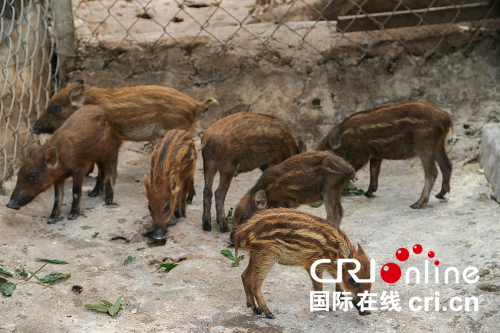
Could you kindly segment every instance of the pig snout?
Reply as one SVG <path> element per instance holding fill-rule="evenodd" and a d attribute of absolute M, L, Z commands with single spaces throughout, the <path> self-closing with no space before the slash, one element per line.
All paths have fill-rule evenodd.
<path fill-rule="evenodd" d="M 29 128 L 30 131 L 35 134 L 38 135 L 41 133 L 41 129 L 37 128 L 34 127 L 36 126 L 33 126 Z"/>
<path fill-rule="evenodd" d="M 371 313 L 371 311 L 364 309 L 362 311 L 361 306 L 361 302 L 352 301 L 353 305 L 355 306 L 358 311 L 359 315 L 370 315 Z"/>
<path fill-rule="evenodd" d="M 155 230 L 152 237 L 157 240 L 162 240 L 166 239 L 166 235 L 164 231 L 163 231 L 161 227 Z"/>
<path fill-rule="evenodd" d="M 10 200 L 6 206 L 7 207 L 11 209 L 19 210 L 21 206 L 20 206 L 18 202 L 12 199 L 10 199 Z"/>

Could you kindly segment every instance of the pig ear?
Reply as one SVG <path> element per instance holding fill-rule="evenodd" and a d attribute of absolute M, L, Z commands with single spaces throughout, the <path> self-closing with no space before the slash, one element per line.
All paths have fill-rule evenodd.
<path fill-rule="evenodd" d="M 82 107 L 84 103 L 85 99 L 85 94 L 84 96 L 85 88 L 83 84 L 83 81 L 79 80 L 73 84 L 73 88 L 71 90 L 69 94 L 69 98 L 72 106 L 78 108 Z"/>
<path fill-rule="evenodd" d="M 299 148 L 299 153 L 307 152 L 307 148 L 305 144 L 302 140 L 299 140 L 298 144 Z"/>
<path fill-rule="evenodd" d="M 169 185 L 170 189 L 170 191 L 174 194 L 180 191 L 180 186 L 176 185 L 181 183 L 180 182 L 178 179 L 172 178 Z"/>
<path fill-rule="evenodd" d="M 58 161 L 58 156 L 57 151 L 55 147 L 51 147 L 53 148 L 48 149 L 45 154 L 45 161 L 48 168 L 53 168 L 57 165 Z"/>
<path fill-rule="evenodd" d="M 357 250 L 358 254 L 361 256 L 365 255 L 365 253 L 362 247 L 358 241 L 357 246 L 358 247 Z"/>
<path fill-rule="evenodd" d="M 261 190 L 257 192 L 254 197 L 254 202 L 256 205 L 258 209 L 263 209 L 267 208 L 267 198 L 266 194 L 264 190 Z"/>
<path fill-rule="evenodd" d="M 328 134 L 328 141 L 330 145 L 330 150 L 334 150 L 341 146 L 341 136 L 338 127 L 334 127 Z"/>
<path fill-rule="evenodd" d="M 342 244 L 340 246 L 340 251 L 343 258 L 348 259 L 352 258 L 352 254 L 348 247 L 346 245 Z"/>
<path fill-rule="evenodd" d="M 145 174 L 144 176 L 144 185 L 146 192 L 150 190 L 149 189 L 150 183 L 148 178 Z"/>
<path fill-rule="evenodd" d="M 28 146 L 27 151 L 30 152 L 35 150 L 39 148 L 41 145 L 39 140 L 36 140 L 34 141 Z"/>

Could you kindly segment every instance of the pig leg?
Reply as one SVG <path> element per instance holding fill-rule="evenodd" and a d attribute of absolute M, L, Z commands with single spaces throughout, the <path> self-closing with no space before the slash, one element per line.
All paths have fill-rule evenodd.
<path fill-rule="evenodd" d="M 220 176 L 220 180 L 219 185 L 215 193 L 216 209 L 217 221 L 220 227 L 222 232 L 229 232 L 230 230 L 228 227 L 225 214 L 224 207 L 225 198 L 235 171 L 236 170 L 219 170 Z"/>
<path fill-rule="evenodd" d="M 113 162 L 109 160 L 104 160 L 102 164 L 103 166 L 104 179 L 105 187 L 105 204 L 107 205 L 111 205 L 113 204 L 114 194 L 114 174 L 115 166 Z"/>
<path fill-rule="evenodd" d="M 180 213 L 182 217 L 186 217 L 186 212 L 187 198 L 189 190 L 191 184 L 191 179 L 187 179 L 189 180 L 186 180 L 180 196 L 179 207 Z"/>
<path fill-rule="evenodd" d="M 80 210 L 80 206 L 82 190 L 83 181 L 85 176 L 86 170 L 83 171 L 79 170 L 72 175 L 73 181 L 73 200 L 70 213 L 68 220 L 74 220 L 79 216 Z"/>
<path fill-rule="evenodd" d="M 251 277 L 252 273 L 252 268 L 254 264 L 251 253 L 248 265 L 244 272 L 243 272 L 241 276 L 244 288 L 246 299 L 247 307 L 252 308 L 254 312 L 257 311 L 253 309 L 258 309 L 259 312 L 260 310 L 255 306 L 254 296 L 249 286 L 249 281 Z M 259 313 L 255 312 L 258 314 L 261 314 L 261 312 Z"/>
<path fill-rule="evenodd" d="M 268 319 L 275 319 L 274 315 L 270 311 L 266 303 L 261 290 L 262 286 L 264 280 L 271 268 L 278 258 L 273 254 L 269 255 L 264 252 L 259 252 L 258 256 L 259 258 L 259 265 L 253 265 L 251 276 L 249 280 L 249 287 L 256 299 L 259 306 L 259 308 L 252 308 L 255 314 L 260 314 L 262 310 Z"/>
<path fill-rule="evenodd" d="M 436 162 L 435 155 L 427 154 L 429 155 L 420 155 L 425 174 L 425 184 L 421 196 L 418 201 L 414 204 L 409 207 L 415 209 L 419 209 L 425 206 L 429 200 L 429 196 L 437 176 L 438 172 L 436 166 Z"/>
<path fill-rule="evenodd" d="M 62 182 L 56 183 L 54 184 L 55 196 L 53 209 L 47 223 L 49 224 L 53 224 L 57 222 L 57 220 L 60 215 L 61 211 L 61 207 L 64 195 L 64 185 L 65 181 L 60 181 Z"/>
<path fill-rule="evenodd" d="M 326 184 L 327 190 L 323 194 L 323 203 L 326 209 L 327 214 L 327 218 L 326 218 L 329 222 L 334 224 L 338 227 L 340 227 L 344 211 L 341 204 L 341 191 L 344 186 L 340 187 L 333 185 Z"/>
<path fill-rule="evenodd" d="M 311 267 L 314 262 L 315 261 L 307 261 L 304 266 L 304 268 L 308 273 L 311 279 L 314 291 L 322 291 L 323 289 L 323 283 L 317 281 L 312 278 L 311 271 Z M 318 278 L 322 279 L 324 270 L 324 266 L 323 265 L 319 265 L 316 269 L 316 274 Z"/>
<path fill-rule="evenodd" d="M 196 195 L 196 192 L 194 186 L 194 178 L 195 177 L 191 178 L 189 184 L 187 200 L 186 199 L 186 204 L 191 204 L 194 196 Z"/>
<path fill-rule="evenodd" d="M 377 191 L 378 185 L 378 178 L 380 170 L 382 160 L 379 158 L 374 158 L 370 159 L 370 184 L 368 190 L 364 195 L 368 197 L 373 197 L 373 193 Z"/>
<path fill-rule="evenodd" d="M 98 175 L 96 180 L 96 184 L 93 190 L 87 194 L 90 197 L 96 197 L 100 192 L 103 188 L 104 184 L 104 176 L 103 167 L 101 162 L 97 162 L 98 170 Z"/>
<path fill-rule="evenodd" d="M 112 139 L 112 151 L 111 155 L 112 171 L 112 178 L 113 184 L 115 184 L 117 176 L 117 170 L 118 158 L 119 150 L 123 141 L 119 139 L 114 137 Z"/>
<path fill-rule="evenodd" d="M 216 171 L 214 166 L 213 159 L 207 155 L 205 149 L 202 152 L 203 157 L 204 171 L 204 175 L 205 185 L 203 195 L 203 212 L 202 223 L 204 231 L 211 231 L 211 206 L 213 193 L 212 192 L 213 182 Z"/>
<path fill-rule="evenodd" d="M 447 155 L 445 149 L 444 144 L 441 144 L 441 148 L 438 148 L 437 155 L 437 161 L 441 171 L 443 179 L 442 182 L 442 188 L 440 192 L 435 197 L 439 199 L 444 199 L 445 194 L 450 192 L 450 182 L 452 170 L 452 164 Z"/>

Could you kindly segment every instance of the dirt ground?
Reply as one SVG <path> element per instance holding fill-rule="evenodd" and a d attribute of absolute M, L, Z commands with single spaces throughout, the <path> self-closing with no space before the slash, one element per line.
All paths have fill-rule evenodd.
<path fill-rule="evenodd" d="M 0 332 L 316 332 L 328 332 L 340 330 L 347 332 L 495 332 L 499 324 L 500 248 L 498 204 L 489 198 L 490 186 L 477 163 L 462 164 L 457 162 L 452 149 L 450 155 L 456 166 L 452 178 L 452 192 L 444 202 L 432 197 L 427 208 L 413 211 L 409 206 L 417 200 L 423 185 L 423 172 L 418 160 L 383 162 L 379 189 L 375 198 L 357 197 L 343 197 L 343 204 L 346 212 L 342 226 L 353 242 L 360 242 L 370 257 L 377 261 L 376 279 L 371 292 L 398 291 L 401 299 L 401 312 L 379 310 L 368 316 L 358 316 L 357 311 L 309 312 L 309 293 L 311 286 L 307 273 L 301 268 L 275 265 L 264 284 L 263 291 L 269 306 L 277 318 L 273 321 L 254 314 L 246 306 L 240 275 L 248 263 L 246 257 L 238 268 L 230 267 L 230 261 L 218 252 L 227 247 L 228 233 L 221 233 L 214 221 L 212 232 L 203 232 L 201 226 L 203 179 L 200 154 L 196 176 L 196 196 L 184 219 L 173 219 L 165 246 L 155 246 L 144 235 L 153 228 L 142 184 L 143 174 L 149 174 L 149 153 L 142 143 L 126 143 L 122 149 L 115 195 L 116 207 L 104 207 L 102 196 L 82 199 L 83 214 L 75 222 L 62 219 L 52 226 L 46 224 L 52 202 L 52 190 L 40 195 L 34 202 L 18 211 L 1 208 L 0 267 L 15 273 L 14 281 L 20 281 L 19 263 L 32 272 L 43 266 L 34 258 L 43 257 L 66 260 L 70 265 L 58 266 L 49 263 L 37 275 L 58 272 L 71 273 L 71 277 L 45 288 L 33 279 L 19 286 L 12 297 L 0 296 L 2 313 Z M 396 262 L 395 253 L 399 247 L 410 247 L 421 243 L 425 253 L 432 250 L 440 262 L 441 278 L 445 268 L 456 267 L 461 271 L 471 265 L 480 269 L 480 282 L 470 285 L 460 278 L 460 283 L 434 284 L 432 275 L 430 284 L 407 284 L 402 280 L 389 286 L 379 278 L 380 269 L 386 262 Z M 408 305 L 409 298 L 433 296 L 439 291 L 441 307 L 446 307 L 451 297 L 478 297 L 479 311 L 435 312 L 432 305 L 430 311 L 411 312 Z M 226 202 L 226 208 L 233 207 L 260 175 L 258 170 L 239 176 L 233 180 Z M 124 310 L 112 319 L 106 313 L 83 308 L 84 303 L 97 303 L 101 299 L 113 301 L 122 294 Z M 425 255 L 410 255 L 409 260 L 401 265 L 403 272 L 411 265 L 423 270 Z M 358 172 L 356 186 L 366 189 L 369 181 L 367 169 Z M 68 181 L 62 215 L 66 219 L 70 208 L 71 186 Z M 157 271 L 159 263 L 176 261 L 179 265 L 168 273 Z M 324 207 L 302 206 L 303 210 L 325 217 Z M 95 180 L 88 176 L 83 190 L 90 191 Z M 130 255 L 138 258 L 124 267 L 124 260 Z M 78 296 L 71 290 L 76 284 L 84 290 Z M 9 196 L 0 196 L 0 207 L 5 207 Z M 95 231 L 100 233 L 95 240 L 90 237 Z M 440 176 L 433 192 L 439 191 Z M 7 187 L 12 190 L 14 183 L 9 182 Z M 326 290 L 334 291 L 332 286 L 325 286 Z"/>

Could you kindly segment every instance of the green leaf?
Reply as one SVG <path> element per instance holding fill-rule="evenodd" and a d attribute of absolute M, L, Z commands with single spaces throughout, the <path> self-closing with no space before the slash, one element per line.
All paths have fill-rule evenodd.
<path fill-rule="evenodd" d="M 0 278 L 0 285 L 1 285 L 8 282 L 9 281 L 4 278 Z"/>
<path fill-rule="evenodd" d="M 114 305 L 115 306 L 112 306 L 114 312 L 113 314 L 109 313 L 113 316 L 119 311 L 123 309 L 120 305 L 121 305 L 121 300 L 123 296 L 123 295 L 119 297 L 116 301 Z"/>
<path fill-rule="evenodd" d="M 57 273 L 54 273 L 47 275 L 40 279 L 41 282 L 49 284 L 57 280 L 65 278 L 70 276 L 72 274 Z"/>
<path fill-rule="evenodd" d="M 14 292 L 16 288 L 17 285 L 14 283 L 8 281 L 8 282 L 5 283 L 1 285 L 2 292 L 7 296 L 11 296 Z"/>
<path fill-rule="evenodd" d="M 8 272 L 1 268 L 0 269 L 0 273 L 8 276 L 13 277 L 14 275 L 12 273 Z"/>
<path fill-rule="evenodd" d="M 99 234 L 99 232 L 95 232 L 92 234 L 92 238 L 95 239 Z"/>
<path fill-rule="evenodd" d="M 322 202 L 316 202 L 318 203 L 314 203 L 310 204 L 311 207 L 316 208 L 320 207 L 322 204 Z"/>
<path fill-rule="evenodd" d="M 226 249 L 224 249 L 220 251 L 221 254 L 225 256 L 234 261 L 234 257 L 231 251 Z"/>
<path fill-rule="evenodd" d="M 228 218 L 232 218 L 233 214 L 233 208 L 232 206 L 228 212 L 227 218 L 230 219 Z"/>
<path fill-rule="evenodd" d="M 107 307 L 103 305 L 98 304 L 94 305 L 89 304 L 85 304 L 84 307 L 90 309 L 98 309 L 108 311 L 108 307 Z"/>
<path fill-rule="evenodd" d="M 37 279 L 40 283 L 43 283 L 40 278 L 39 278 L 35 275 L 36 274 L 30 271 L 28 271 L 31 275 Z"/>
<path fill-rule="evenodd" d="M 68 264 L 68 262 L 60 260 L 54 259 L 38 258 L 37 258 L 34 260 L 44 261 L 56 264 Z"/>
<path fill-rule="evenodd" d="M 165 264 L 160 264 L 160 267 L 156 270 L 159 270 L 163 268 L 165 268 L 163 272 L 167 272 L 167 273 L 177 266 L 179 264 L 171 263 L 163 263 Z"/>
<path fill-rule="evenodd" d="M 106 300 L 101 300 L 99 301 L 103 303 L 107 306 L 112 306 L 114 305 L 110 302 Z"/>
<path fill-rule="evenodd" d="M 135 260 L 136 258 L 137 257 L 133 257 L 129 255 L 124 262 L 125 267 L 128 263 L 129 263 Z"/>
<path fill-rule="evenodd" d="M 23 266 L 19 265 L 19 266 L 22 270 L 22 273 L 25 278 L 28 277 L 28 273 L 26 271 Z"/>
<path fill-rule="evenodd" d="M 239 264 L 240 260 L 244 258 L 245 255 L 241 255 L 236 259 L 236 263 L 234 260 L 233 263 L 232 262 L 231 267 L 237 267 Z"/>

